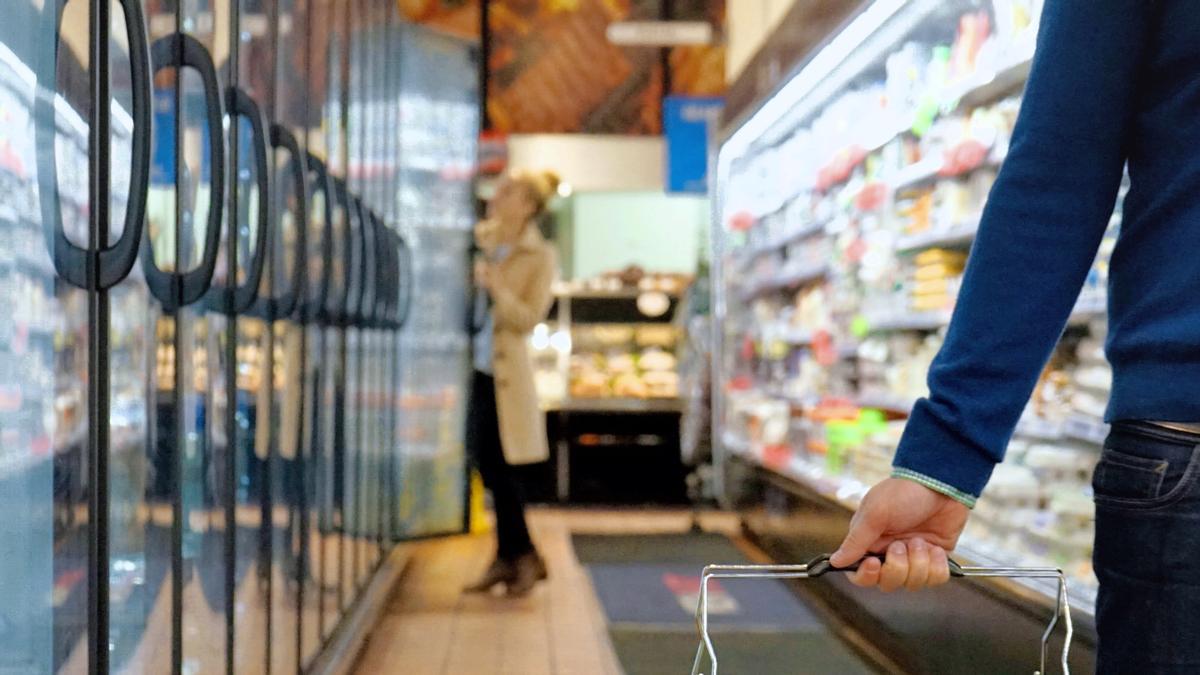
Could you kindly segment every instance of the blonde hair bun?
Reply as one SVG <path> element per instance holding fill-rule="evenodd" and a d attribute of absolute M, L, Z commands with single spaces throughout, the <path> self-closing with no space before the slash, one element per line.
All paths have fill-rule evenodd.
<path fill-rule="evenodd" d="M 515 180 L 525 185 L 537 205 L 539 212 L 544 210 L 549 201 L 557 195 L 561 180 L 556 172 L 547 170 L 536 172 L 523 172 L 513 177 Z"/>

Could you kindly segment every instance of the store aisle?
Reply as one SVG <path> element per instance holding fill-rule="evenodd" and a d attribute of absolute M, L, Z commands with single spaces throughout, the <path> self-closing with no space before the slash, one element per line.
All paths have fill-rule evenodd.
<path fill-rule="evenodd" d="M 361 675 L 379 675 L 402 672 L 418 675 L 486 675 L 516 673 L 524 675 L 619 675 L 623 673 L 662 672 L 663 658 L 679 661 L 675 670 L 686 670 L 695 644 L 694 630 L 687 616 L 677 625 L 622 625 L 620 617 L 607 616 L 593 582 L 598 574 L 619 575 L 623 565 L 636 572 L 641 566 L 627 557 L 640 557 L 634 547 L 612 546 L 607 561 L 603 550 L 589 544 L 576 554 L 580 542 L 644 538 L 656 541 L 684 541 L 691 520 L 687 511 L 581 510 L 532 510 L 531 527 L 550 568 L 551 581 L 525 600 L 463 595 L 460 589 L 481 573 L 492 547 L 489 536 L 466 536 L 413 544 L 409 566 L 394 592 L 388 608 L 368 642 L 355 672 Z M 764 631 L 762 625 L 728 633 L 721 639 L 736 661 L 739 652 L 759 648 L 788 662 L 826 663 L 825 654 L 835 654 L 840 667 L 853 661 L 830 633 L 814 624 L 799 645 L 795 632 Z M 701 549 L 733 551 L 755 561 L 761 555 L 736 538 L 737 520 L 725 514 L 705 514 Z M 805 612 L 790 593 L 780 617 Z M 739 600 L 770 610 L 770 604 L 739 594 Z M 580 563 L 580 555 L 593 563 L 588 567 Z M 853 672 L 866 672 L 854 662 Z M 674 608 L 674 601 L 664 603 L 667 610 Z"/>
<path fill-rule="evenodd" d="M 690 521 L 686 512 L 566 511 L 532 509 L 529 516 L 531 529 L 550 569 L 550 581 L 524 600 L 462 595 L 461 588 L 474 580 L 487 564 L 493 545 L 489 536 L 465 536 L 414 544 L 409 565 L 355 670 L 361 675 L 382 675 L 401 671 L 415 675 L 486 675 L 508 673 L 527 675 L 616 675 L 622 672 L 607 635 L 604 616 L 586 571 L 576 559 L 571 543 L 572 532 L 615 533 L 649 531 L 683 531 Z M 730 518 L 705 519 L 708 526 L 733 527 Z"/>

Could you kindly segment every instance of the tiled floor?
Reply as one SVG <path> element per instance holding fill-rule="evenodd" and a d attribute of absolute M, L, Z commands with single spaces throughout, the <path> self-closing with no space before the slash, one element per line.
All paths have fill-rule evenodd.
<path fill-rule="evenodd" d="M 603 533 L 682 532 L 691 524 L 687 511 L 624 511 L 534 510 L 529 514 L 533 535 L 549 566 L 551 580 L 523 600 L 463 595 L 460 589 L 480 574 L 491 558 L 492 540 L 487 536 L 467 536 L 421 543 L 413 546 L 411 561 L 355 670 L 361 675 L 399 674 L 426 675 L 619 675 L 621 671 L 609 640 L 604 617 L 586 573 L 573 554 L 571 532 Z M 729 516 L 714 514 L 703 517 L 706 530 L 735 534 L 736 522 Z"/>

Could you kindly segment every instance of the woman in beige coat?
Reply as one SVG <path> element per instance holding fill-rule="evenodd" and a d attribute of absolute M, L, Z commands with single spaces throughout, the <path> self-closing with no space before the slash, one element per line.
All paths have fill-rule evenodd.
<path fill-rule="evenodd" d="M 557 191 L 558 179 L 551 174 L 519 174 L 503 181 L 488 206 L 487 218 L 476 227 L 476 240 L 483 254 L 475 269 L 477 284 L 488 294 L 481 306 L 487 312 L 475 343 L 475 363 L 467 439 L 485 484 L 492 493 L 498 543 L 496 557 L 481 579 L 468 591 L 485 592 L 503 583 L 510 595 L 520 596 L 528 593 L 548 572 L 534 547 L 526 525 L 524 501 L 512 466 L 546 461 L 549 455 L 543 415 L 539 409 L 527 344 L 532 329 L 545 318 L 552 301 L 551 285 L 557 270 L 555 251 L 544 241 L 535 223 Z"/>

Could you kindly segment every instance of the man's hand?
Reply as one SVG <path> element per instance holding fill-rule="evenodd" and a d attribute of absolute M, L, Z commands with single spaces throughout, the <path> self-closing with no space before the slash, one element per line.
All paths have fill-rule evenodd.
<path fill-rule="evenodd" d="M 867 558 L 850 578 L 856 585 L 867 587 L 877 586 L 888 593 L 902 587 L 911 590 L 940 585 L 949 580 L 947 550 L 953 550 L 971 511 L 961 503 L 910 480 L 892 478 L 881 482 L 868 492 L 851 522 L 849 533 L 831 560 L 833 567 L 846 567 L 862 559 L 869 553 L 886 552 L 886 563 L 881 564 L 878 558 Z"/>

